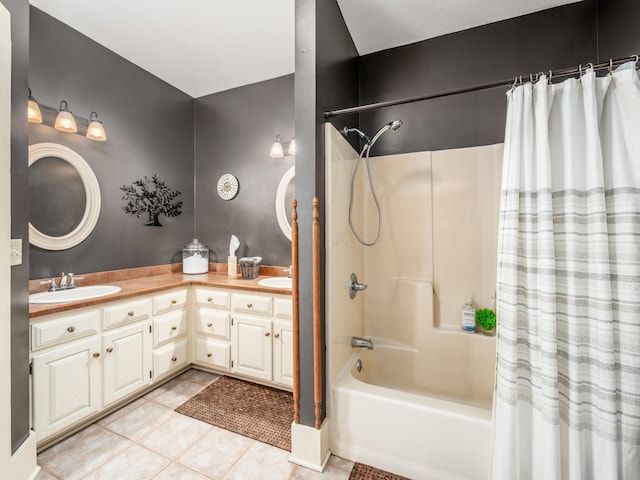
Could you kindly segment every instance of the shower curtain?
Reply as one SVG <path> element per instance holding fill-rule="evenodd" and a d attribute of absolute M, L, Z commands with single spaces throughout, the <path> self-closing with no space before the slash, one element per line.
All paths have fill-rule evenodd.
<path fill-rule="evenodd" d="M 607 480 L 640 478 L 640 81 L 632 61 L 606 76 L 598 77 L 589 69 L 582 77 L 551 85 L 545 76 L 535 83 L 519 86 L 509 91 L 499 232 L 497 316 L 499 324 L 491 479 L 498 480 L 530 479 L 535 480 Z"/>

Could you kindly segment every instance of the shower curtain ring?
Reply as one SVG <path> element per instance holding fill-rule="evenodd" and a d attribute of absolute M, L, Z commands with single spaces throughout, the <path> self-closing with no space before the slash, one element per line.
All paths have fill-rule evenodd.
<path fill-rule="evenodd" d="M 613 73 L 613 60 L 614 59 L 610 58 L 609 65 L 609 75 L 612 75 Z"/>
<path fill-rule="evenodd" d="M 640 57 L 636 54 L 637 55 L 633 55 L 629 58 L 633 58 L 636 64 L 637 64 L 640 59 Z"/>
<path fill-rule="evenodd" d="M 551 84 L 552 82 L 552 74 L 553 76 L 552 70 L 549 70 L 549 79 L 548 83 Z"/>
<path fill-rule="evenodd" d="M 585 68 L 585 73 L 586 73 L 588 69 L 592 69 L 593 71 L 594 67 L 593 63 L 588 63 L 587 66 L 586 70 Z"/>
<path fill-rule="evenodd" d="M 530 83 L 534 84 L 533 83 L 533 76 L 530 72 Z"/>
<path fill-rule="evenodd" d="M 582 66 L 583 65 L 579 64 L 579 75 L 582 76 Z"/>
<path fill-rule="evenodd" d="M 518 80 L 518 76 L 516 75 L 513 83 L 510 89 L 511 90 L 512 90 L 516 87 Z"/>

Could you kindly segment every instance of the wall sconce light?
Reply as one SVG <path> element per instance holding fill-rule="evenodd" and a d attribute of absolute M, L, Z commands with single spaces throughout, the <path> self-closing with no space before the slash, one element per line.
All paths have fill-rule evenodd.
<path fill-rule="evenodd" d="M 92 110 L 90 117 L 90 123 L 87 130 L 86 137 L 92 140 L 99 141 L 106 141 L 106 134 L 103 127 L 102 122 L 99 120 L 96 112 Z"/>
<path fill-rule="evenodd" d="M 295 156 L 295 137 L 289 142 L 282 142 L 279 134 L 276 135 L 276 139 L 272 145 L 270 153 L 270 156 L 274 158 L 281 158 L 285 156 L 285 150 L 288 156 Z"/>
<path fill-rule="evenodd" d="M 39 106 L 37 102 L 31 93 L 31 89 L 29 89 L 28 106 L 28 122 L 33 123 L 42 123 L 42 115 Z"/>
<path fill-rule="evenodd" d="M 55 123 L 55 128 L 60 131 L 72 133 L 76 133 L 78 131 L 75 119 L 72 113 L 68 108 L 66 100 L 61 100 L 59 108 Z"/>
<path fill-rule="evenodd" d="M 89 120 L 78 116 L 74 116 L 68 107 L 67 101 L 62 99 L 58 110 L 51 107 L 38 103 L 31 94 L 31 89 L 29 89 L 28 114 L 28 121 L 31 123 L 41 123 L 63 132 L 79 134 L 95 141 L 106 141 L 106 135 L 103 124 L 98 118 L 98 114 L 94 111 L 91 112 Z"/>

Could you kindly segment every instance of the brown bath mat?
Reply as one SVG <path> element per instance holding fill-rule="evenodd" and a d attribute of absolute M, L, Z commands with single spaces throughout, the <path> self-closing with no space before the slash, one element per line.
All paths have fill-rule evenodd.
<path fill-rule="evenodd" d="M 404 477 L 399 476 L 364 464 L 355 463 L 350 475 L 349 480 L 409 480 Z"/>
<path fill-rule="evenodd" d="M 281 390 L 223 376 L 174 410 L 177 412 L 285 450 L 291 451 L 291 425 L 293 417 L 293 403 L 292 394 Z"/>

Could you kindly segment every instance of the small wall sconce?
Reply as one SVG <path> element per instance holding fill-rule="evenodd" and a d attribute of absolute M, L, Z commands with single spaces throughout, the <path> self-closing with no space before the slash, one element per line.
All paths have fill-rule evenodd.
<path fill-rule="evenodd" d="M 90 139 L 96 141 L 106 141 L 106 134 L 104 128 L 95 111 L 91 112 L 89 120 L 76 116 L 69 110 L 67 101 L 63 99 L 60 103 L 59 110 L 45 105 L 40 105 L 31 94 L 31 89 L 29 89 L 28 114 L 28 121 L 31 123 L 41 123 L 63 132 L 74 133 L 85 136 Z"/>
<path fill-rule="evenodd" d="M 37 102 L 31 93 L 31 89 L 29 89 L 28 108 L 28 122 L 33 123 L 42 123 L 42 115 L 39 106 Z"/>
<path fill-rule="evenodd" d="M 282 142 L 279 134 L 276 135 L 276 139 L 272 145 L 270 153 L 270 156 L 274 158 L 281 158 L 285 156 L 285 151 L 287 152 L 287 156 L 295 156 L 296 147 L 295 144 L 295 137 L 289 142 Z"/>
<path fill-rule="evenodd" d="M 68 108 L 66 100 L 61 100 L 59 108 L 55 123 L 54 128 L 60 131 L 71 133 L 75 133 L 78 131 L 75 119 L 72 113 Z"/>

